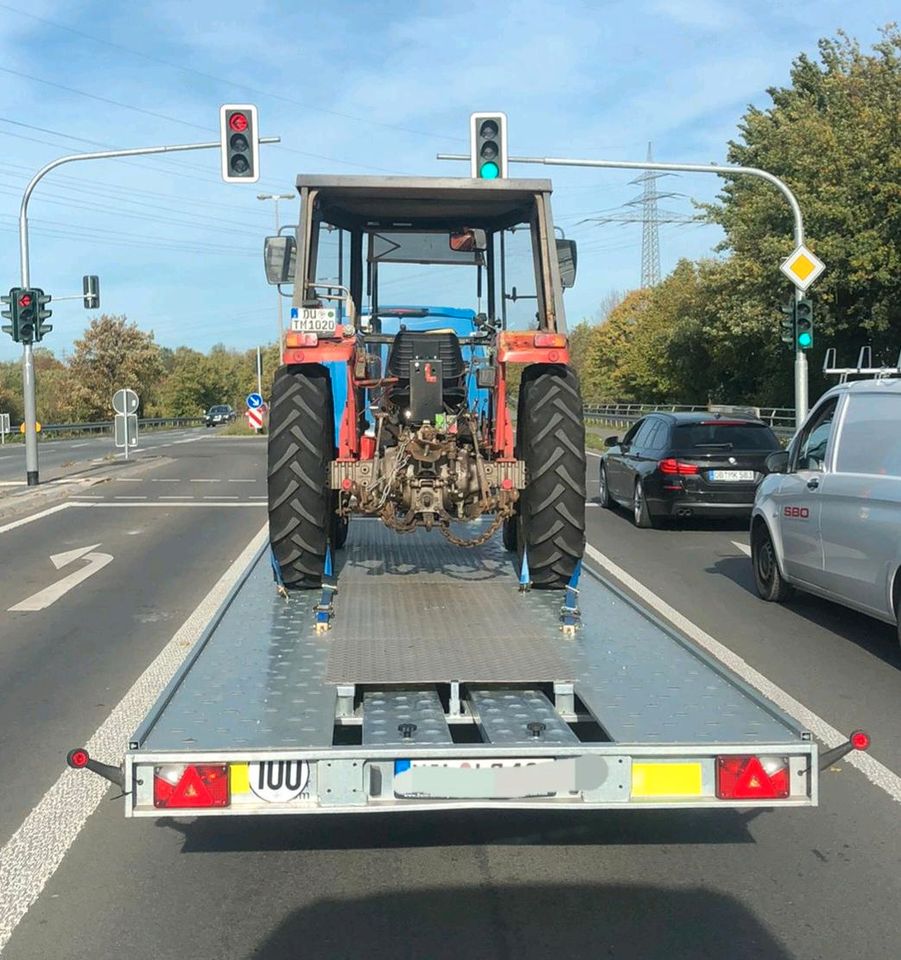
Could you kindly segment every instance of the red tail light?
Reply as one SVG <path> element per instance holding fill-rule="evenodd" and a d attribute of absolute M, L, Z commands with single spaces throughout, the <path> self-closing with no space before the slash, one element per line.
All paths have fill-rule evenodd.
<path fill-rule="evenodd" d="M 787 757 L 728 756 L 717 758 L 717 796 L 721 799 L 783 799 L 788 797 L 790 793 L 789 765 Z"/>
<path fill-rule="evenodd" d="M 567 345 L 567 339 L 566 335 L 561 334 L 541 333 L 535 334 L 533 342 L 535 347 L 546 348 L 565 348 Z"/>
<path fill-rule="evenodd" d="M 679 461 L 674 458 L 667 458 L 658 462 L 658 467 L 661 473 L 668 475 L 678 475 L 682 476 L 691 475 L 696 475 L 700 472 L 697 465 Z"/>
<path fill-rule="evenodd" d="M 223 807 L 229 805 L 229 787 L 228 766 L 224 764 L 192 765 L 171 764 L 154 767 L 154 807 L 169 809 Z"/>

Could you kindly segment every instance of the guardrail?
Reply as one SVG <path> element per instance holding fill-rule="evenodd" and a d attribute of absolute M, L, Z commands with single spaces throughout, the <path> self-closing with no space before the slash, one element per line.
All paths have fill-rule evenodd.
<path fill-rule="evenodd" d="M 42 425 L 41 433 L 42 437 L 54 436 L 59 437 L 86 434 L 111 434 L 114 426 L 113 421 L 94 421 L 96 422 Z M 205 421 L 203 416 L 197 417 L 169 418 L 143 418 L 138 421 L 139 429 L 160 429 L 202 425 Z M 19 425 L 15 424 L 8 435 L 8 439 L 20 438 Z"/>
<path fill-rule="evenodd" d="M 583 414 L 586 421 L 597 421 L 617 425 L 635 422 L 650 413 L 659 412 L 714 412 L 706 405 L 655 404 L 620 403 L 616 404 L 584 404 Z M 779 437 L 791 437 L 795 431 L 795 411 L 791 408 L 759 407 L 745 407 L 732 407 L 733 412 L 743 411 L 752 412 L 760 419 L 767 423 Z M 718 412 L 728 412 L 729 408 L 724 405 L 716 407 Z"/>

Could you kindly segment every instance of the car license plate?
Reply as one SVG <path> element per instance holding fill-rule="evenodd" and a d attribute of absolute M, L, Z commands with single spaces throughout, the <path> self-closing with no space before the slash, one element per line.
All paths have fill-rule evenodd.
<path fill-rule="evenodd" d="M 755 480 L 755 472 L 747 470 L 713 470 L 708 472 L 708 479 L 712 481 L 718 481 L 737 482 L 744 481 L 746 482 Z"/>
<path fill-rule="evenodd" d="M 299 308 L 297 316 L 291 316 L 291 329 L 298 332 L 317 333 L 334 333 L 337 325 L 337 311 L 333 308 Z"/>

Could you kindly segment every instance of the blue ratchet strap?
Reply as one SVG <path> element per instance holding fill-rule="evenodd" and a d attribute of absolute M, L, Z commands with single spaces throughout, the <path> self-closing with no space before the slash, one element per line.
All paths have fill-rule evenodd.
<path fill-rule="evenodd" d="M 530 574 L 527 557 L 527 550 L 524 546 L 523 553 L 522 564 L 519 582 L 519 588 L 520 592 L 525 592 L 531 589 L 531 583 Z"/>
<path fill-rule="evenodd" d="M 578 605 L 578 584 L 581 572 L 582 562 L 581 558 L 577 563 L 566 589 L 564 602 L 561 608 L 560 617 L 564 633 L 573 634 L 579 626 L 581 617 Z"/>
<path fill-rule="evenodd" d="M 315 608 L 315 626 L 317 632 L 324 632 L 330 628 L 332 618 L 334 614 L 333 598 L 337 591 L 337 583 L 333 575 L 333 569 L 331 549 L 329 544 L 326 551 L 322 583 L 322 591 L 319 604 Z"/>
<path fill-rule="evenodd" d="M 284 588 L 284 582 L 279 564 L 274 554 L 274 550 L 270 547 L 270 557 L 274 580 L 279 587 Z"/>

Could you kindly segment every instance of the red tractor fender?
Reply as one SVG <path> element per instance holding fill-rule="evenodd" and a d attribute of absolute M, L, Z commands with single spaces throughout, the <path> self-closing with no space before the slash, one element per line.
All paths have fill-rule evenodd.
<path fill-rule="evenodd" d="M 513 363 L 526 366 L 537 365 L 569 365 L 570 360 L 567 335 L 542 331 L 523 332 L 505 331 L 499 335 L 497 353 L 498 375 L 494 437 L 494 451 L 500 459 L 514 459 L 515 435 L 508 408 L 506 364 Z"/>
<path fill-rule="evenodd" d="M 354 363 L 356 356 L 356 344 L 353 339 L 331 340 L 319 340 L 313 345 L 295 346 L 300 340 L 300 335 L 288 333 L 282 359 L 285 365 L 320 364 L 329 367 L 333 377 L 342 369 L 346 378 L 346 399 L 338 427 L 338 459 L 358 460 L 360 449 L 360 440 L 357 427 L 359 411 L 358 406 L 358 390 L 354 376 Z"/>

